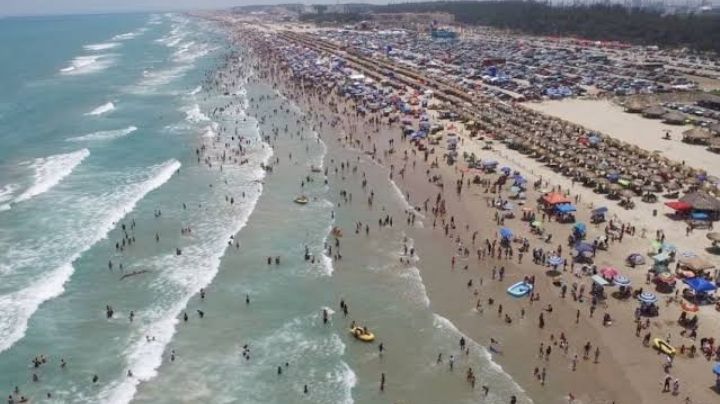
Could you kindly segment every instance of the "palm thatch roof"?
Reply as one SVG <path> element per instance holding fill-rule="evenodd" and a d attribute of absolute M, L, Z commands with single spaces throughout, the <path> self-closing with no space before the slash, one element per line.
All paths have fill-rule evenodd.
<path fill-rule="evenodd" d="M 679 200 L 690 204 L 695 210 L 713 211 L 720 212 L 720 200 L 707 193 L 703 191 L 697 191 L 686 194 Z"/>
<path fill-rule="evenodd" d="M 649 107 L 642 110 L 642 115 L 649 118 L 653 118 L 656 119 L 662 117 L 666 112 L 666 110 L 662 107 L 658 105 L 654 105 Z"/>
<path fill-rule="evenodd" d="M 694 143 L 706 143 L 713 136 L 708 132 L 699 128 L 693 128 L 683 132 L 683 141 Z"/>
<path fill-rule="evenodd" d="M 666 123 L 670 124 L 679 125 L 685 123 L 686 118 L 685 115 L 675 111 L 671 111 L 662 116 L 663 121 Z"/>

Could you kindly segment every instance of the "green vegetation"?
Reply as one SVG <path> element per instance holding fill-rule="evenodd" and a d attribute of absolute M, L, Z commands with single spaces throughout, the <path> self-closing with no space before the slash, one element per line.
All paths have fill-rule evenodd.
<path fill-rule="evenodd" d="M 453 14 L 458 22 L 469 24 L 484 25 L 539 35 L 577 36 L 585 39 L 600 40 L 614 40 L 633 43 L 664 46 L 685 46 L 698 50 L 712 50 L 720 53 L 720 15 L 664 15 L 654 11 L 630 9 L 617 5 L 553 6 L 546 3 L 527 1 L 507 0 L 509 1 L 469 1 L 404 3 L 373 7 L 375 12 L 389 13 L 396 12 L 444 12 Z"/>

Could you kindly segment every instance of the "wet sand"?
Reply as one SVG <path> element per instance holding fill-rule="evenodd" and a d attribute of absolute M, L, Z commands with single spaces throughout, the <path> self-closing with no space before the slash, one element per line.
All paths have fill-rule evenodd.
<path fill-rule="evenodd" d="M 501 341 L 502 354 L 495 354 L 495 360 L 508 369 L 537 402 L 567 402 L 568 393 L 584 403 L 678 402 L 691 393 L 694 403 L 711 402 L 717 395 L 707 387 L 714 381 L 707 373 L 707 363 L 699 358 L 689 359 L 678 357 L 672 374 L 681 379 L 680 395 L 676 396 L 660 392 L 663 370 L 663 357 L 643 345 L 634 332 L 633 310 L 637 305 L 635 300 L 620 301 L 610 296 L 591 319 L 589 298 L 582 303 L 562 298 L 546 272 L 548 268 L 532 264 L 530 253 L 526 253 L 522 264 L 517 263 L 517 255 L 510 259 L 475 258 L 472 246 L 469 258 L 456 253 L 460 242 L 469 247 L 473 231 L 478 231 L 477 242 L 496 239 L 498 227 L 493 218 L 496 209 L 487 206 L 487 199 L 500 195 L 485 192 L 481 185 L 463 186 L 462 197 L 457 197 L 454 184 L 461 175 L 456 166 L 448 166 L 442 160 L 443 149 L 439 145 L 427 163 L 408 142 L 401 142 L 400 127 L 365 124 L 343 111 L 339 113 L 327 108 L 327 99 L 343 104 L 333 95 L 324 94 L 323 101 L 294 98 L 307 109 L 343 119 L 334 136 L 348 148 L 368 157 L 377 146 L 373 160 L 388 172 L 393 166 L 393 178 L 415 207 L 421 207 L 425 199 L 434 200 L 437 195 L 446 202 L 446 214 L 435 217 L 438 223 L 433 230 L 433 213 L 422 208 L 424 227 L 409 229 L 423 255 L 421 270 L 432 309 L 453 321 L 461 331 L 485 346 L 491 337 Z M 620 272 L 632 279 L 634 286 L 647 288 L 643 268 L 629 269 L 621 264 L 630 252 L 645 252 L 657 228 L 674 227 L 661 219 L 645 215 L 642 208 L 627 212 L 610 207 L 615 221 L 638 227 L 635 236 L 626 235 L 621 243 L 611 243 L 610 252 L 600 252 L 596 260 L 598 268 L 608 265 L 619 267 Z M 590 208 L 608 204 L 604 198 L 578 186 L 574 188 L 568 179 L 515 152 L 481 150 L 479 143 L 464 139 L 459 151 L 474 152 L 481 157 L 498 159 L 528 176 L 531 183 L 541 177 L 548 182 L 545 187 L 558 186 L 578 197 L 578 221 L 588 222 Z M 680 311 L 678 303 L 667 307 L 662 303 L 661 317 L 654 319 L 643 333 L 664 337 L 669 333 L 674 345 L 691 343 L 679 337 L 680 328 L 673 324 Z M 571 227 L 550 222 L 546 230 L 555 235 L 551 244 L 545 244 L 527 232 L 527 223 L 514 218 L 504 224 L 530 240 L 531 248 L 554 249 L 561 243 L 567 256 L 565 237 Z M 515 300 L 506 295 L 505 288 L 526 275 L 537 276 L 536 290 L 543 298 L 531 304 L 527 299 Z M 681 250 L 698 246 L 693 241 L 696 236 L 681 241 L 680 226 L 665 231 L 669 240 L 680 245 Z M 581 346 L 588 342 L 600 350 L 599 363 L 582 359 Z M 533 367 L 548 368 L 548 381 L 543 387 L 533 375 Z M 570 346 L 567 354 L 560 353 L 556 343 L 561 332 L 567 336 Z M 537 353 L 540 343 L 554 347 L 550 360 L 541 359 Z M 505 281 L 492 281 L 491 268 L 505 266 Z M 560 274 L 568 283 L 575 282 L 589 286 L 588 277 L 575 278 L 569 272 Z M 451 218 L 459 225 L 446 236 L 440 223 Z M 511 326 L 496 314 L 500 303 L 513 319 Z M 608 327 L 602 326 L 602 316 L 606 311 L 613 317 L 613 325 Z M 428 175 L 441 175 L 444 187 L 428 182 Z M 534 209 L 538 191 L 529 191 L 527 205 Z M 603 233 L 603 226 L 589 229 L 589 241 Z M 704 330 L 712 312 L 704 308 L 701 316 Z M 572 371 L 572 359 L 576 352 L 581 358 L 576 370 Z M 541 331 L 537 325 L 539 313 L 544 314 L 545 326 Z M 395 140 L 393 153 L 386 153 L 389 139 Z M 482 301 L 482 314 L 475 310 L 477 299 Z M 429 165 L 437 156 L 439 161 L 437 169 Z M 343 136 L 348 134 L 355 136 L 349 143 Z M 404 180 L 397 172 L 405 167 Z M 492 306 L 485 300 L 490 297 L 496 300 Z M 493 181 L 498 175 L 482 175 Z M 545 310 L 549 304 L 553 306 L 552 314 Z M 577 324 L 575 319 L 578 309 L 581 313 Z M 471 278 L 475 286 L 466 286 Z M 455 254 L 455 268 L 450 263 Z M 525 309 L 524 319 L 518 312 Z M 331 147 L 329 159 L 334 155 Z"/>

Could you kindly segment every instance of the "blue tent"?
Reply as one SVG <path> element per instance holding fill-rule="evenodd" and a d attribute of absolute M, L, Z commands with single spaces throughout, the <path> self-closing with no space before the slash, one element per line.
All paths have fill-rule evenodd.
<path fill-rule="evenodd" d="M 573 226 L 573 230 L 582 234 L 584 234 L 586 231 L 586 225 L 583 223 L 577 223 Z"/>
<path fill-rule="evenodd" d="M 569 213 L 574 212 L 576 211 L 576 207 L 574 205 L 570 204 L 560 204 L 555 207 L 555 210 L 559 212 L 560 213 Z"/>
<path fill-rule="evenodd" d="M 503 239 L 508 239 L 512 238 L 513 234 L 511 230 L 510 229 L 506 227 L 502 227 L 499 231 L 499 233 Z"/>
<path fill-rule="evenodd" d="M 711 282 L 703 278 L 697 277 L 695 278 L 685 279 L 682 281 L 686 284 L 697 293 L 705 293 L 713 291 L 718 288 Z"/>
<path fill-rule="evenodd" d="M 577 243 L 574 247 L 575 250 L 581 253 L 586 252 L 591 252 L 595 249 L 594 248 L 591 244 L 584 242 L 579 242 L 581 243 Z"/>
<path fill-rule="evenodd" d="M 692 212 L 691 216 L 693 220 L 707 220 L 709 219 L 709 215 L 707 213 L 701 212 Z"/>

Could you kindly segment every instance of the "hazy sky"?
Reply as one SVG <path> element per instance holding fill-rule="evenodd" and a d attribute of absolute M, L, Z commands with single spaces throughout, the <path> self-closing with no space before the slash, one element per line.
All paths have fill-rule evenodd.
<path fill-rule="evenodd" d="M 150 10 L 208 9 L 213 8 L 221 8 L 245 4 L 267 4 L 278 3 L 282 1 L 264 0 L 0 0 L 0 15 L 35 15 L 58 14 L 93 13 Z"/>

